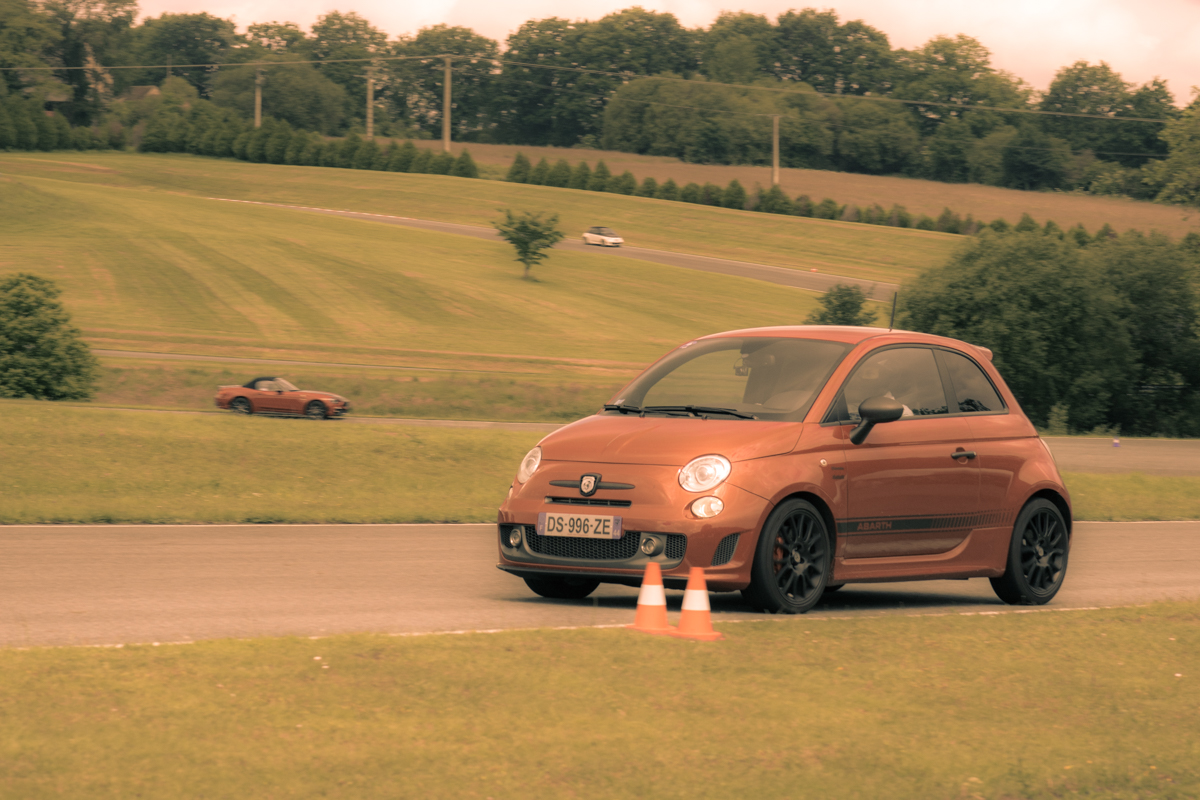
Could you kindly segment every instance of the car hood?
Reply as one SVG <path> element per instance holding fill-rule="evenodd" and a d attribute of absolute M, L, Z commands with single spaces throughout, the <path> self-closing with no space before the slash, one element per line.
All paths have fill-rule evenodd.
<path fill-rule="evenodd" d="M 803 423 L 728 419 L 709 419 L 649 416 L 645 417 L 596 415 L 575 422 L 547 436 L 541 443 L 544 459 L 557 461 L 682 466 L 695 457 L 708 454 L 720 454 L 735 462 L 788 453 L 795 447 L 803 428 Z"/>

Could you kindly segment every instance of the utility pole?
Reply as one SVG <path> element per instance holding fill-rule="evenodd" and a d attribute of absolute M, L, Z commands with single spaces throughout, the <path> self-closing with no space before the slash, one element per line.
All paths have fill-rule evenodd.
<path fill-rule="evenodd" d="M 366 77 L 366 96 L 367 100 L 366 111 L 366 139 L 373 139 L 374 133 L 374 79 L 375 67 L 368 67 Z"/>
<path fill-rule="evenodd" d="M 451 153 L 451 66 L 452 58 L 444 55 L 444 87 L 443 110 L 443 150 L 447 153 Z"/>
<path fill-rule="evenodd" d="M 262 117 L 262 86 L 264 82 L 264 73 L 262 68 L 256 68 L 255 87 L 254 124 L 256 129 L 261 127 Z"/>
<path fill-rule="evenodd" d="M 780 115 L 772 115 L 773 125 L 773 147 L 772 186 L 778 186 L 780 182 L 780 160 L 779 137 L 779 131 Z"/>

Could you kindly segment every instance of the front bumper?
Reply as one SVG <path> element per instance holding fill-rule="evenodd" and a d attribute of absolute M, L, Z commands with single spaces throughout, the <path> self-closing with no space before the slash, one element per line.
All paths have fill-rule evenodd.
<path fill-rule="evenodd" d="M 514 485 L 498 514 L 498 568 L 522 577 L 555 576 L 587 577 L 610 583 L 639 585 L 646 567 L 652 560 L 660 565 L 666 586 L 683 589 L 692 566 L 704 567 L 709 588 L 716 591 L 740 590 L 749 584 L 751 562 L 759 531 L 770 507 L 765 499 L 726 483 L 710 493 L 723 500 L 725 508 L 716 518 L 698 519 L 688 508 L 701 495 L 687 492 L 678 486 L 676 467 L 637 465 L 585 465 L 574 462 L 545 462 L 525 486 Z M 537 535 L 536 526 L 539 512 L 553 512 L 621 516 L 625 533 L 621 540 L 599 540 Z M 602 473 L 605 482 L 633 484 L 632 490 L 598 490 L 592 498 L 581 498 L 577 489 L 550 486 L 550 481 L 570 481 L 587 472 Z M 663 546 L 661 554 L 646 556 L 639 547 L 643 537 L 657 537 Z M 511 547 L 507 536 L 516 524 L 523 528 L 518 546 Z M 583 505 L 587 502 L 628 502 L 624 507 Z"/>

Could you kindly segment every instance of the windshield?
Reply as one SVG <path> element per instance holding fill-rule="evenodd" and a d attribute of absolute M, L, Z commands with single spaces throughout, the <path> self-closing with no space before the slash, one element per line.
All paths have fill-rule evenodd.
<path fill-rule="evenodd" d="M 272 389 L 278 391 L 299 391 L 298 387 L 295 386 L 285 379 L 281 378 L 276 378 Z"/>
<path fill-rule="evenodd" d="M 613 403 L 626 409 L 612 410 L 608 413 L 628 413 L 635 408 L 652 413 L 655 407 L 725 409 L 760 419 L 798 421 L 804 418 L 820 390 L 850 348 L 847 344 L 806 339 L 745 337 L 711 339 L 684 346 L 638 377 Z"/>
<path fill-rule="evenodd" d="M 597 233 L 607 236 L 616 236 L 616 233 L 612 229 L 605 227 L 597 229 Z"/>

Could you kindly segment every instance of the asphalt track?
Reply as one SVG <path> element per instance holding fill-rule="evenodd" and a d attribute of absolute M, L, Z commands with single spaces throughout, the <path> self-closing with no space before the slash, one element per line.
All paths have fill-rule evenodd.
<path fill-rule="evenodd" d="M 608 248 L 584 245 L 580 239 L 568 238 L 559 243 L 555 248 L 580 252 L 601 253 L 611 257 L 628 258 L 688 269 L 754 279 L 794 288 L 825 292 L 837 284 L 855 285 L 861 287 L 868 297 L 882 301 L 890 300 L 892 293 L 899 290 L 899 285 L 789 268 L 631 246 Z M 371 213 L 255 201 L 209 198 L 214 200 L 274 207 L 421 229 L 490 240 L 501 240 L 493 228 Z"/>
<path fill-rule="evenodd" d="M 390 634 L 624 624 L 633 620 L 636 589 L 606 586 L 584 601 L 553 601 L 535 597 L 520 580 L 496 570 L 495 528 L 490 525 L 241 526 L 10 526 L 0 531 L 0 646 L 83 645 L 192 641 L 216 638 L 370 632 Z M 1046 610 L 1067 610 L 1200 597 L 1200 522 L 1078 523 L 1065 587 Z M 855 616 L 893 614 L 993 614 L 1030 610 L 1001 605 L 985 579 L 847 586 L 803 618 L 768 617 L 750 611 L 737 593 L 710 595 L 716 621 L 800 619 L 805 625 Z M 678 613 L 682 592 L 668 591 L 669 610 Z"/>

